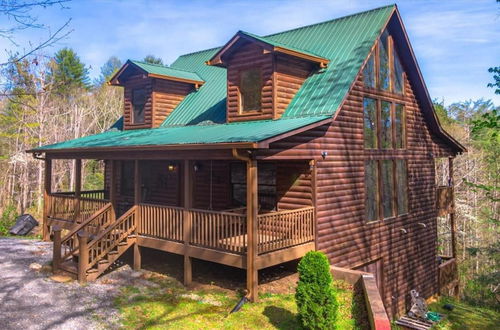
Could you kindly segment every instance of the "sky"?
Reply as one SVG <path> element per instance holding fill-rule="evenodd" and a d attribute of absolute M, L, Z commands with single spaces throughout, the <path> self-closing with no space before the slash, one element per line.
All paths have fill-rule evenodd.
<path fill-rule="evenodd" d="M 179 55 L 223 45 L 239 30 L 265 35 L 319 22 L 390 4 L 395 1 L 361 0 L 259 0 L 245 1 L 241 0 L 193 1 L 166 0 L 162 1 L 74 0 L 64 5 L 37 10 L 38 22 L 46 25 L 48 29 L 28 29 L 17 33 L 14 38 L 19 50 L 44 40 L 50 31 L 54 31 L 70 19 L 70 35 L 44 51 L 50 54 L 63 47 L 71 47 L 90 68 L 91 78 L 99 76 L 101 66 L 110 56 L 115 55 L 123 61 L 127 59 L 143 59 L 148 53 L 162 58 L 165 64 L 171 64 Z M 500 64 L 500 5 L 494 0 L 449 0 L 396 1 L 419 65 L 432 98 L 442 100 L 447 105 L 455 102 L 481 98 L 492 99 L 496 105 L 500 105 L 500 95 L 495 95 L 492 89 L 485 86 L 494 79 L 487 69 Z M 7 58 L 7 50 L 16 50 L 16 46 L 8 40 L 0 38 L 0 64 Z M 0 29 L 11 24 L 5 17 L 0 17 Z"/>

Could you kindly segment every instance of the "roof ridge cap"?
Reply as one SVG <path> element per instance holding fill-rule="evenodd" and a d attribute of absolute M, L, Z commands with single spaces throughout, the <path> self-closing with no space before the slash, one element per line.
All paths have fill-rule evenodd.
<path fill-rule="evenodd" d="M 294 28 L 287 30 L 263 36 L 264 37 L 270 37 L 298 30 L 315 26 L 341 20 L 360 15 L 380 10 L 391 7 L 396 7 L 395 3 L 388 5 L 379 7 L 364 11 L 346 15 L 332 19 L 320 22 L 302 26 L 300 27 Z"/>

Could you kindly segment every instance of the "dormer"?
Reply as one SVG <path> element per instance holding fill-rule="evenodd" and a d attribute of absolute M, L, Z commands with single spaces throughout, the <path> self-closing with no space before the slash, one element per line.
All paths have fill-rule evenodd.
<path fill-rule="evenodd" d="M 110 79 L 109 85 L 124 86 L 124 99 L 123 126 L 124 130 L 146 128 L 152 128 L 159 127 L 167 117 L 184 98 L 188 94 L 197 90 L 204 82 L 196 73 L 174 69 L 160 65 L 128 60 L 120 70 Z"/>
<path fill-rule="evenodd" d="M 206 63 L 208 64 L 227 68 L 227 100 L 226 117 L 228 122 L 265 119 L 276 119 L 280 118 L 296 93 L 300 88 L 307 77 L 328 65 L 329 60 L 299 49 L 293 48 L 265 37 L 261 37 L 245 32 L 240 31 Z"/>

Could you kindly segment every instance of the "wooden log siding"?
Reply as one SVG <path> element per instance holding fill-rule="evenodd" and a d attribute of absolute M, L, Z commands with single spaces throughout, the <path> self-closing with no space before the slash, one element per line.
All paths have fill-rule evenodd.
<path fill-rule="evenodd" d="M 364 90 L 361 74 L 331 125 L 325 125 L 271 144 L 269 150 L 259 151 L 258 159 L 269 160 L 292 159 L 315 159 L 317 168 L 316 206 L 317 212 L 318 249 L 326 252 L 332 264 L 340 267 L 353 268 L 381 258 L 383 262 L 383 280 L 385 285 L 382 297 L 388 311 L 393 315 L 405 309 L 410 302 L 409 291 L 416 288 L 426 298 L 438 291 L 437 282 L 436 243 L 436 214 L 435 201 L 436 195 L 434 157 L 446 157 L 454 155 L 445 143 L 432 133 L 415 98 L 410 82 L 405 78 L 405 96 L 400 101 L 405 105 L 407 134 L 407 150 L 389 151 L 365 151 L 363 136 L 363 99 Z M 364 159 L 377 159 L 406 159 L 408 164 L 409 214 L 371 223 L 365 222 Z M 325 159 L 320 156 L 323 151 L 329 152 Z M 426 223 L 426 228 L 421 227 L 418 223 Z"/>
<path fill-rule="evenodd" d="M 311 63 L 285 55 L 277 55 L 275 59 L 275 76 L 274 80 L 275 110 L 274 118 L 280 118 L 293 98 L 313 69 Z"/>
<path fill-rule="evenodd" d="M 313 202 L 312 195 L 313 191 L 312 184 L 312 176 L 309 164 L 305 162 L 298 163 L 288 162 L 276 162 L 276 182 L 277 204 L 278 210 L 287 210 L 296 209 L 302 207 L 313 206 Z"/>
<path fill-rule="evenodd" d="M 188 94 L 194 89 L 193 85 L 185 83 L 157 79 L 153 79 L 153 112 L 152 116 L 153 118 L 152 127 L 159 127 L 167 117 L 184 98 Z"/>
<path fill-rule="evenodd" d="M 151 128 L 153 115 L 152 110 L 152 91 L 153 89 L 152 78 L 145 78 L 142 74 L 128 77 L 124 85 L 124 129 L 126 130 L 130 129 Z M 132 101 L 132 91 L 135 89 L 145 89 L 146 97 L 146 102 L 144 108 L 144 124 L 134 124 L 132 121 L 133 112 Z"/>
<path fill-rule="evenodd" d="M 248 44 L 243 46 L 228 60 L 227 69 L 227 122 L 233 122 L 249 120 L 269 119 L 273 119 L 274 115 L 273 110 L 273 55 L 269 53 L 264 54 L 263 49 L 259 46 L 255 44 Z M 240 81 L 240 72 L 244 69 L 261 67 L 262 84 L 261 110 L 247 113 L 240 113 L 239 87 Z"/>

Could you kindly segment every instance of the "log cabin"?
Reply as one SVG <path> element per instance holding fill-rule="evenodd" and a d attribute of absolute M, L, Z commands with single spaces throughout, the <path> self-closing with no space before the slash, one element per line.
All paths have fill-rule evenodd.
<path fill-rule="evenodd" d="M 133 248 L 134 268 L 141 268 L 141 252 L 146 247 L 184 256 L 184 284 L 192 283 L 192 258 L 246 269 L 248 297 L 254 301 L 258 298 L 258 273 L 260 269 L 298 259 L 310 250 L 322 250 L 334 266 L 374 273 L 383 303 L 391 316 L 409 308 L 409 291 L 416 288 L 425 298 L 457 284 L 455 255 L 440 257 L 437 251 L 437 216 L 446 216 L 454 229 L 452 164 L 454 157 L 467 150 L 441 127 L 397 8 L 393 5 L 266 36 L 239 31 L 223 46 L 180 56 L 170 67 L 129 60 L 109 81 L 110 85 L 124 87 L 123 116 L 109 129 L 102 133 L 28 150 L 45 163 L 43 238 L 54 240 L 54 268 L 74 273 L 80 281 L 94 280 L 129 248 Z M 75 190 L 67 192 L 52 192 L 52 162 L 60 159 L 75 160 Z M 101 191 L 81 191 L 81 164 L 84 159 L 102 160 L 105 179 Z M 435 162 L 439 158 L 448 159 L 449 179 L 445 185 L 436 186 Z"/>

